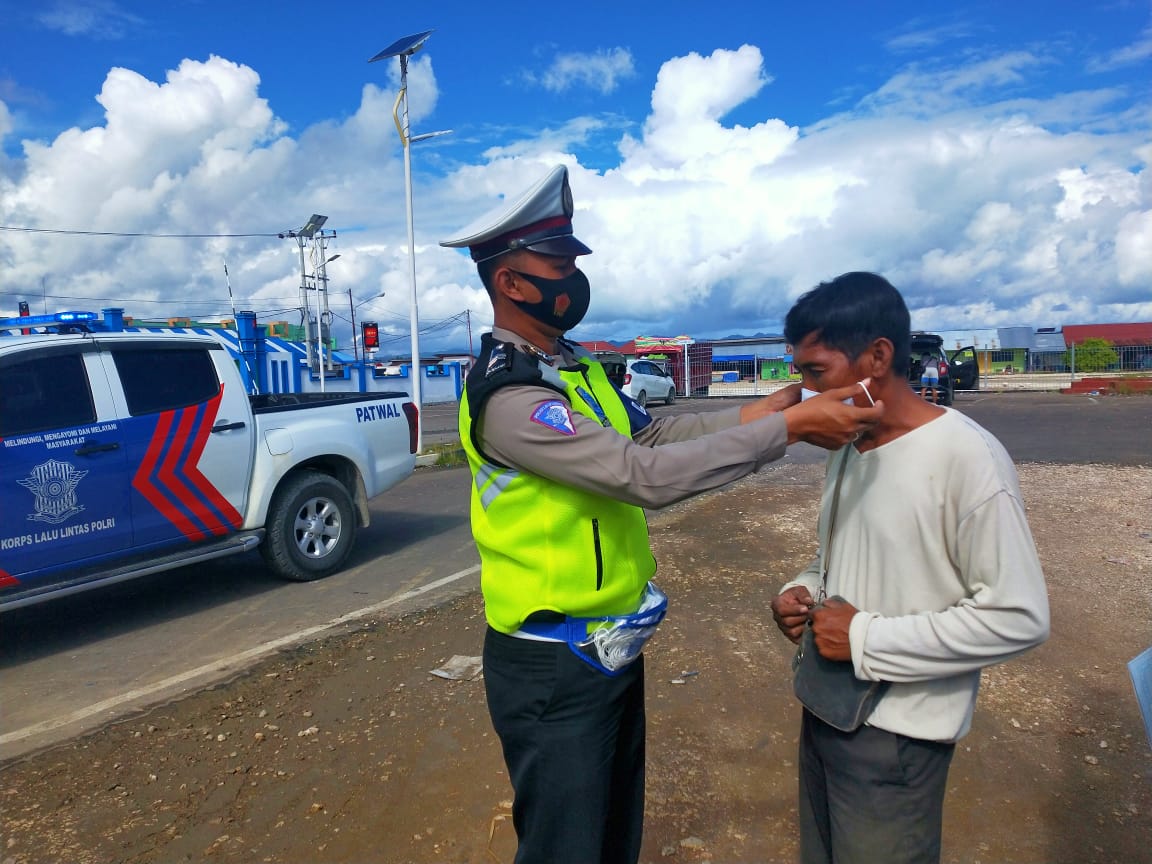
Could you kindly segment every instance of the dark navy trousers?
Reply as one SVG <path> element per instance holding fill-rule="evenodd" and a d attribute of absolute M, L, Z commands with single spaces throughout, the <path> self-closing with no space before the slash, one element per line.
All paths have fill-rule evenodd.
<path fill-rule="evenodd" d="M 483 655 L 486 695 L 493 726 L 500 740 L 514 793 L 513 820 L 519 841 L 515 864 L 635 864 L 639 857 L 643 827 L 645 742 L 644 675 L 642 656 L 616 676 L 608 676 L 579 659 L 564 643 L 531 641 L 513 637 L 487 629 Z"/>

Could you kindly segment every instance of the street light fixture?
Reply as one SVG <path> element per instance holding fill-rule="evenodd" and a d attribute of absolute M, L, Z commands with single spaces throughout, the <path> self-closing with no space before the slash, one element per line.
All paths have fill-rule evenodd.
<path fill-rule="evenodd" d="M 400 89 L 393 108 L 394 120 L 403 146 L 404 157 L 408 242 L 410 265 L 410 304 L 412 397 L 417 409 L 416 438 L 416 453 L 422 452 L 422 435 L 421 368 L 419 352 L 417 290 L 416 283 L 410 147 L 411 143 L 446 134 L 451 130 L 423 134 L 413 137 L 410 133 L 407 87 L 408 58 L 420 49 L 434 30 L 429 30 L 399 39 L 371 58 L 370 63 L 395 57 L 399 57 L 401 74 Z M 402 120 L 398 111 L 403 105 Z"/>

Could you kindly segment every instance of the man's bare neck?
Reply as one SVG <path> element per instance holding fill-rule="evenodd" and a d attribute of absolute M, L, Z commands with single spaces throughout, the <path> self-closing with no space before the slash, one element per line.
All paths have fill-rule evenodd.
<path fill-rule="evenodd" d="M 882 446 L 930 422 L 945 413 L 943 408 L 922 399 L 902 380 L 889 379 L 878 383 L 874 378 L 873 397 L 884 402 L 885 410 L 882 418 L 876 427 L 856 442 L 857 451 L 864 452 Z"/>

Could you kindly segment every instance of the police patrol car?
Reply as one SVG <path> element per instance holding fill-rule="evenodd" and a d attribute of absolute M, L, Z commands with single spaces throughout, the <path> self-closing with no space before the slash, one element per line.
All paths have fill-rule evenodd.
<path fill-rule="evenodd" d="M 215 338 L 191 334 L 104 331 L 96 313 L 72 312 L 0 320 L 0 605 L 3 610 L 150 573 L 259 547 L 272 571 L 289 580 L 312 580 L 337 571 L 351 550 L 358 527 L 368 524 L 367 502 L 409 476 L 415 466 L 416 408 L 405 393 L 309 393 L 249 395 L 241 363 Z"/>

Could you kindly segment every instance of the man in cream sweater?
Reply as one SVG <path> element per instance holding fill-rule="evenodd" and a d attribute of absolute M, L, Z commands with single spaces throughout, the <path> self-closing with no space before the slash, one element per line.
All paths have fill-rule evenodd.
<path fill-rule="evenodd" d="M 829 456 L 818 531 L 827 575 L 822 580 L 821 555 L 771 603 L 776 624 L 795 643 L 811 625 L 818 651 L 826 659 L 851 663 L 857 679 L 891 682 L 864 724 L 851 732 L 839 731 L 804 709 L 800 742 L 800 831 L 802 864 L 927 864 L 939 861 L 943 800 L 954 743 L 969 731 L 982 667 L 1010 659 L 1043 642 L 1048 636 L 1049 614 L 1044 579 L 1027 522 L 1016 472 L 1008 454 L 994 437 L 963 414 L 920 400 L 907 383 L 910 317 L 902 296 L 886 279 L 871 273 L 847 273 L 802 295 L 786 318 L 785 331 L 806 388 L 823 391 L 867 379 L 871 397 L 887 406 L 877 427 Z M 844 598 L 816 606 L 825 593 Z"/>

